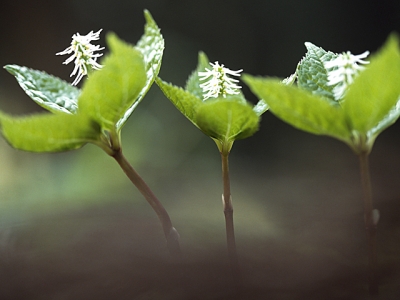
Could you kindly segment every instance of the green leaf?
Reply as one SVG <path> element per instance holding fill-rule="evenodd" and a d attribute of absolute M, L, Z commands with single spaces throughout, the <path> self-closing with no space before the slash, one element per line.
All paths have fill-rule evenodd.
<path fill-rule="evenodd" d="M 232 99 L 216 98 L 218 99 L 205 101 L 203 105 L 199 106 L 196 116 L 196 122 L 201 130 L 207 135 L 223 143 L 232 142 L 238 139 L 244 139 L 254 134 L 258 130 L 259 122 L 259 117 L 253 110 L 251 105 L 242 103 L 241 99 L 234 100 Z"/>
<path fill-rule="evenodd" d="M 120 130 L 123 126 L 136 107 L 141 101 L 147 93 L 152 85 L 156 77 L 159 73 L 161 66 L 164 48 L 164 40 L 159 28 L 154 20 L 151 15 L 149 11 L 145 10 L 144 12 L 146 23 L 144 33 L 141 38 L 137 43 L 136 47 L 143 55 L 144 62 L 145 66 L 146 76 L 146 82 L 139 94 L 138 98 L 133 105 L 129 108 L 121 119 L 117 123 L 117 129 Z"/>
<path fill-rule="evenodd" d="M 400 116 L 400 98 L 399 98 L 395 106 L 383 117 L 381 121 L 377 123 L 375 127 L 368 131 L 367 134 L 368 142 L 371 148 L 373 143 L 379 134 L 387 128 L 395 123 Z"/>
<path fill-rule="evenodd" d="M 210 67 L 208 58 L 204 52 L 199 52 L 198 57 L 198 64 L 196 68 L 189 77 L 186 84 L 185 90 L 186 90 L 200 99 L 203 99 L 203 91 L 201 87 L 200 86 L 201 82 L 199 79 L 198 72 L 202 72 L 206 70 L 205 69 Z"/>
<path fill-rule="evenodd" d="M 271 111 L 279 118 L 297 128 L 318 135 L 326 135 L 334 137 L 347 143 L 351 143 L 351 130 L 348 128 L 343 111 L 338 105 L 333 105 L 324 98 L 320 97 L 309 92 L 296 87 L 283 84 L 279 79 L 270 79 L 254 77 L 249 75 L 244 75 L 243 79 L 248 85 L 254 94 L 260 98 L 264 99 L 269 106 Z"/>
<path fill-rule="evenodd" d="M 98 140 L 100 133 L 100 129 L 98 125 L 87 118 L 79 114 L 75 115 L 69 114 L 51 114 L 47 113 L 24 117 L 13 117 L 0 112 L 0 125 L 2 134 L 12 147 L 21 150 L 35 152 L 56 152 L 70 150 L 79 148 L 87 143 Z"/>
<path fill-rule="evenodd" d="M 159 78 L 156 79 L 156 83 L 164 94 L 174 105 L 177 109 L 197 127 L 198 127 L 195 121 L 195 117 L 198 107 L 204 104 L 204 102 L 191 93 L 181 88 L 168 83 Z"/>
<path fill-rule="evenodd" d="M 346 113 L 347 121 L 353 130 L 374 140 L 378 134 L 396 121 L 399 116 L 400 80 L 400 53 L 398 45 L 399 42 L 396 36 L 392 35 L 388 40 L 380 51 L 371 57 L 370 64 L 358 75 L 350 86 L 342 102 L 343 109 Z"/>
<path fill-rule="evenodd" d="M 330 52 L 328 52 L 323 49 L 312 44 L 313 43 L 306 42 L 305 45 L 308 51 L 305 56 L 300 62 L 297 69 L 297 74 L 298 86 L 303 89 L 310 91 L 315 94 L 325 97 L 335 103 L 336 103 L 332 90 L 333 90 L 334 86 L 328 86 L 327 71 L 324 66 L 324 62 L 330 61 L 337 57 L 337 54 Z"/>
<path fill-rule="evenodd" d="M 92 73 L 90 77 L 84 84 L 78 103 L 79 110 L 89 115 L 100 124 L 102 128 L 111 131 L 120 131 L 121 127 L 116 127 L 118 122 L 126 117 L 126 113 L 136 102 L 140 100 L 142 90 L 146 83 L 147 78 L 142 53 L 130 45 L 123 42 L 114 34 L 108 34 L 106 39 L 111 50 L 111 54 L 107 56 L 101 63 L 105 66 L 100 70 Z"/>
<path fill-rule="evenodd" d="M 260 116 L 268 110 L 269 108 L 268 104 L 264 101 L 266 100 L 261 99 L 253 108 L 253 111 L 259 116 Z"/>
<path fill-rule="evenodd" d="M 77 109 L 77 102 L 80 92 L 79 90 L 68 83 L 58 78 L 41 71 L 33 70 L 26 67 L 15 65 L 8 65 L 3 67 L 16 78 L 19 84 L 26 94 L 42 107 L 51 112 L 56 113 L 62 112 L 70 114 L 72 113 L 76 113 Z"/>
<path fill-rule="evenodd" d="M 190 76 L 186 84 L 186 90 L 165 82 L 157 77 L 156 82 L 166 97 L 176 106 L 179 111 L 189 119 L 192 123 L 215 141 L 221 153 L 229 153 L 235 139 L 243 139 L 252 135 L 257 131 L 260 119 L 260 115 L 269 108 L 262 99 L 255 108 L 247 103 L 242 93 L 235 95 L 229 95 L 225 98 L 216 98 L 203 101 L 203 91 L 200 86 L 201 82 L 197 73 L 203 71 L 207 68 L 209 62 L 207 57 L 204 53 L 200 52 L 197 67 Z"/>

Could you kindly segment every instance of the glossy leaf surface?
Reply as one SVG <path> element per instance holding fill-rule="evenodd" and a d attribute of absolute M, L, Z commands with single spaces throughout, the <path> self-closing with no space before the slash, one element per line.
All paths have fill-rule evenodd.
<path fill-rule="evenodd" d="M 21 87 L 29 97 L 41 106 L 51 112 L 56 113 L 61 112 L 70 114 L 76 112 L 77 108 L 77 100 L 80 94 L 80 90 L 61 79 L 48 74 L 42 71 L 33 70 L 26 67 L 15 65 L 6 65 L 4 68 L 15 77 Z"/>
<path fill-rule="evenodd" d="M 308 90 L 317 95 L 326 97 L 334 102 L 335 101 L 332 90 L 333 90 L 334 86 L 327 85 L 328 81 L 327 76 L 327 71 L 324 66 L 324 63 L 333 59 L 337 57 L 337 54 L 325 50 L 309 42 L 306 42 L 305 45 L 308 50 L 305 56 L 300 62 L 297 69 L 298 86 L 304 89 Z"/>
<path fill-rule="evenodd" d="M 159 28 L 154 20 L 151 15 L 149 11 L 145 10 L 144 14 L 145 14 L 146 23 L 144 33 L 140 40 L 137 42 L 136 48 L 141 52 L 143 56 L 144 64 L 146 75 L 146 79 L 145 83 L 140 92 L 136 100 L 132 105 L 125 113 L 121 119 L 117 123 L 117 129 L 120 130 L 123 126 L 136 107 L 141 101 L 144 97 L 152 85 L 160 70 L 161 66 L 164 48 L 164 40 Z"/>

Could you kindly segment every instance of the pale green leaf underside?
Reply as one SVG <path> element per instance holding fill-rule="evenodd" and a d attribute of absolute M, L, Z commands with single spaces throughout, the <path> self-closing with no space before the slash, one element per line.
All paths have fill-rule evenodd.
<path fill-rule="evenodd" d="M 254 77 L 249 75 L 244 75 L 244 80 L 249 86 L 253 93 L 266 101 L 269 106 L 271 111 L 279 118 L 297 128 L 314 134 L 331 136 L 349 143 L 351 138 L 351 130 L 348 128 L 343 111 L 337 105 L 333 105 L 324 98 L 319 97 L 308 92 L 293 86 L 288 86 L 281 83 L 281 80 L 275 79 L 270 79 Z"/>
<path fill-rule="evenodd" d="M 328 86 L 327 71 L 324 66 L 324 62 L 329 61 L 337 57 L 337 54 L 332 53 L 314 45 L 312 43 L 306 42 L 305 44 L 308 51 L 307 51 L 306 55 L 300 62 L 297 69 L 297 78 L 298 86 L 315 94 L 321 96 L 325 97 L 333 102 L 336 102 L 332 91 L 335 86 Z"/>
<path fill-rule="evenodd" d="M 29 97 L 33 99 L 34 101 L 47 110 L 54 113 L 61 112 L 67 113 L 69 114 L 77 112 L 77 100 L 80 94 L 79 90 L 68 83 L 58 78 L 41 71 L 33 70 L 26 67 L 15 65 L 6 65 L 4 68 L 15 77 L 21 87 Z"/>
<path fill-rule="evenodd" d="M 342 102 L 342 107 L 346 114 L 348 122 L 353 130 L 370 138 L 374 138 L 381 132 L 396 121 L 399 115 L 399 104 L 398 104 L 400 93 L 400 52 L 398 46 L 398 39 L 393 35 L 379 52 L 375 55 L 371 57 L 370 63 L 355 79 L 353 83 L 349 88 Z"/>
<path fill-rule="evenodd" d="M 108 55 L 102 60 L 103 68 L 100 70 L 92 73 L 90 77 L 84 84 L 81 95 L 78 102 L 79 111 L 90 116 L 100 124 L 103 129 L 119 131 L 122 128 L 117 128 L 116 124 L 126 116 L 126 112 L 138 101 L 140 100 L 139 95 L 146 83 L 146 76 L 145 67 L 143 61 L 143 56 L 140 51 L 118 39 L 116 35 L 112 34 L 107 34 L 107 40 L 112 53 Z"/>
<path fill-rule="evenodd" d="M 100 134 L 100 128 L 94 123 L 84 116 L 72 114 L 51 114 L 47 113 L 24 117 L 14 117 L 0 113 L 0 117 L 1 131 L 4 137 L 12 147 L 21 150 L 33 152 L 56 152 L 70 150 L 79 148 L 89 142 L 96 141 Z"/>
<path fill-rule="evenodd" d="M 396 104 L 382 119 L 377 125 L 370 130 L 368 131 L 367 135 L 368 139 L 374 141 L 375 138 L 383 131 L 387 128 L 395 123 L 400 116 L 400 97 L 399 97 Z"/>
<path fill-rule="evenodd" d="M 255 113 L 250 105 L 242 103 L 240 99 L 235 100 L 219 98 L 218 99 L 205 101 L 203 105 L 199 106 L 196 116 L 196 122 L 199 128 L 207 135 L 223 143 L 231 142 L 238 139 L 244 139 L 254 134 L 258 130 L 259 122 L 259 116 Z"/>
<path fill-rule="evenodd" d="M 156 82 L 166 97 L 173 103 L 176 108 L 196 126 L 195 118 L 197 107 L 204 104 L 203 101 L 191 93 L 181 88 L 165 82 L 159 78 L 156 78 Z"/>
<path fill-rule="evenodd" d="M 144 15 L 145 13 L 146 23 L 144 33 L 141 38 L 137 43 L 136 48 L 143 54 L 143 58 L 145 66 L 146 76 L 146 80 L 145 84 L 141 90 L 136 101 L 133 104 L 126 112 L 122 118 L 117 122 L 117 130 L 120 130 L 123 126 L 136 107 L 141 101 L 149 90 L 160 70 L 161 66 L 164 48 L 164 40 L 159 28 L 154 20 L 151 15 L 149 11 L 145 10 Z"/>
<path fill-rule="evenodd" d="M 259 116 L 260 116 L 266 112 L 267 110 L 268 112 L 269 107 L 265 100 L 261 99 L 253 108 L 253 111 Z"/>

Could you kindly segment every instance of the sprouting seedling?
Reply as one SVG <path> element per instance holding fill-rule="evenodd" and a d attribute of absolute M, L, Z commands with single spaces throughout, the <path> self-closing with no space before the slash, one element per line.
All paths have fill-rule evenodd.
<path fill-rule="evenodd" d="M 99 64 L 96 59 L 103 54 L 94 52 L 104 49 L 89 43 L 94 40 L 98 40 L 101 30 L 82 36 L 78 34 L 74 35 L 71 46 L 58 54 L 73 54 L 63 63 L 67 64 L 74 61 L 75 67 L 71 75 L 77 75 L 72 85 L 58 78 L 42 72 L 14 65 L 9 65 L 5 67 L 16 79 L 28 96 L 51 113 L 45 113 L 22 117 L 10 116 L 0 111 L 1 132 L 7 141 L 16 149 L 34 152 L 56 152 L 77 149 L 90 142 L 99 147 L 116 160 L 131 181 L 143 195 L 157 214 L 162 225 L 168 248 L 173 257 L 180 257 L 179 235 L 174 227 L 166 210 L 144 181 L 132 167 L 122 153 L 121 132 L 123 126 L 137 105 L 142 100 L 153 83 L 160 69 L 164 46 L 164 40 L 157 25 L 148 11 L 145 11 L 146 25 L 144 34 L 136 46 L 125 43 L 114 34 L 108 34 L 106 40 L 111 52 Z M 86 80 L 81 91 L 74 86 L 91 71 L 90 80 Z"/>
<path fill-rule="evenodd" d="M 378 294 L 376 235 L 377 226 L 379 219 L 379 211 L 373 208 L 368 158 L 374 143 L 379 134 L 395 122 L 400 116 L 400 53 L 397 36 L 392 35 L 379 52 L 372 56 L 369 62 L 363 60 L 369 55 L 368 51 L 358 55 L 353 55 L 349 52 L 337 54 L 322 49 L 310 43 L 306 43 L 308 52 L 298 65 L 295 74 L 282 82 L 276 79 L 258 78 L 248 75 L 244 75 L 244 80 L 255 94 L 265 100 L 270 107 L 271 112 L 284 121 L 299 129 L 313 134 L 330 136 L 342 141 L 350 147 L 359 158 L 364 204 L 365 225 L 368 239 L 368 256 L 369 266 L 368 273 L 370 294 Z M 297 86 L 291 85 L 297 80 Z"/>
<path fill-rule="evenodd" d="M 239 77 L 242 70 L 233 71 L 216 62 L 210 64 L 205 53 L 200 53 L 197 67 L 187 81 L 185 89 L 169 84 L 157 77 L 156 82 L 166 96 L 177 108 L 184 115 L 198 128 L 215 142 L 221 155 L 222 165 L 223 191 L 222 197 L 224 209 L 229 259 L 236 275 L 239 271 L 233 222 L 233 210 L 230 185 L 228 157 L 235 140 L 247 138 L 257 131 L 261 115 L 269 108 L 262 99 L 256 106 L 249 105 L 241 92 L 241 87 L 237 84 L 238 80 L 228 76 Z"/>
<path fill-rule="evenodd" d="M 100 31 L 95 32 L 91 31 L 86 35 L 81 35 L 77 33 L 72 36 L 72 41 L 70 46 L 63 51 L 56 53 L 56 55 L 66 55 L 72 54 L 69 58 L 64 61 L 63 64 L 68 64 L 73 61 L 74 61 L 75 66 L 70 76 L 76 75 L 76 77 L 72 84 L 73 85 L 77 85 L 84 76 L 88 74 L 89 71 L 94 70 L 98 70 L 102 67 L 98 62 L 97 64 L 97 59 L 103 55 L 102 53 L 94 53 L 102 50 L 105 48 L 98 45 L 92 45 L 91 42 L 94 41 L 99 40 L 102 29 L 98 30 Z"/>

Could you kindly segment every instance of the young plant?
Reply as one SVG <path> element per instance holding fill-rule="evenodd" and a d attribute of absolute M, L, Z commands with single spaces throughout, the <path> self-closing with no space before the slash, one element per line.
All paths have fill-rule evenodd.
<path fill-rule="evenodd" d="M 56 152 L 77 149 L 88 143 L 95 144 L 116 160 L 131 181 L 143 195 L 157 214 L 163 228 L 171 256 L 180 257 L 179 235 L 174 227 L 166 210 L 143 180 L 124 157 L 121 144 L 121 130 L 133 111 L 149 90 L 160 70 L 164 46 L 164 41 L 159 29 L 149 12 L 145 11 L 146 24 L 144 34 L 135 47 L 122 41 L 114 34 L 107 34 L 107 43 L 112 52 L 103 59 L 101 65 L 96 61 L 102 54 L 96 52 L 103 49 L 98 46 L 92 45 L 91 41 L 98 40 L 101 30 L 95 33 L 93 31 L 86 35 L 74 34 L 70 47 L 56 55 L 71 55 L 63 64 L 74 62 L 75 67 L 70 76 L 77 75 L 72 85 L 46 73 L 15 65 L 8 65 L 4 68 L 16 77 L 18 82 L 27 95 L 50 113 L 43 113 L 30 116 L 16 117 L 0 111 L 0 120 L 1 132 L 10 145 L 17 149 L 34 152 Z M 75 85 L 86 75 L 90 76 L 80 91 Z"/>
<path fill-rule="evenodd" d="M 368 276 L 370 294 L 378 294 L 376 235 L 379 212 L 373 208 L 368 158 L 374 143 L 379 134 L 395 122 L 400 114 L 400 54 L 397 36 L 392 35 L 379 52 L 372 56 L 369 62 L 363 60 L 369 52 L 354 56 L 350 52 L 339 54 L 328 52 L 310 43 L 305 44 L 308 51 L 306 55 L 300 62 L 295 73 L 283 81 L 271 78 L 262 78 L 244 75 L 244 80 L 255 94 L 266 101 L 270 108 L 271 112 L 284 121 L 299 129 L 313 134 L 330 136 L 347 143 L 359 158 L 364 204 L 365 223 L 368 241 L 368 259 L 369 263 Z M 297 79 L 297 86 L 291 86 Z"/>
<path fill-rule="evenodd" d="M 264 101 L 261 101 L 254 107 L 247 102 L 240 90 L 240 86 L 237 85 L 238 80 L 228 76 L 240 76 L 240 71 L 232 71 L 217 63 L 210 63 L 205 53 L 199 53 L 197 68 L 188 79 L 185 89 L 167 83 L 157 77 L 156 82 L 166 96 L 176 107 L 187 118 L 198 128 L 215 142 L 221 155 L 222 165 L 223 192 L 222 197 L 225 220 L 228 251 L 230 262 L 234 270 L 239 271 L 234 230 L 232 198 L 231 198 L 228 157 L 235 140 L 247 138 L 255 133 L 258 129 L 260 117 L 268 108 Z"/>

